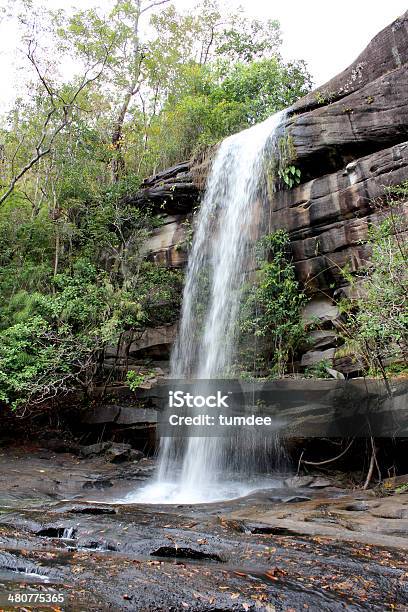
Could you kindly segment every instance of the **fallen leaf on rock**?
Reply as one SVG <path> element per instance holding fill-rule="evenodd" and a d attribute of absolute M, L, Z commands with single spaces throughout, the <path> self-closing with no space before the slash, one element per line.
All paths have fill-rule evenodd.
<path fill-rule="evenodd" d="M 345 590 L 349 590 L 353 588 L 353 584 L 352 583 L 348 581 L 343 581 L 345 582 L 334 583 L 333 586 L 336 589 Z"/>

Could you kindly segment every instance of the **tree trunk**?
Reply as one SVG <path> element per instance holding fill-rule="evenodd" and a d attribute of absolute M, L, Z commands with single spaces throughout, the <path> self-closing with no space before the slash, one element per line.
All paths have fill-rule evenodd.
<path fill-rule="evenodd" d="M 128 91 L 125 97 L 116 122 L 114 128 L 111 141 L 114 149 L 114 156 L 111 163 L 112 175 L 112 182 L 117 183 L 124 173 L 125 168 L 125 164 L 122 152 L 123 141 L 122 141 L 124 121 L 132 98 L 134 94 L 134 88 Z"/>

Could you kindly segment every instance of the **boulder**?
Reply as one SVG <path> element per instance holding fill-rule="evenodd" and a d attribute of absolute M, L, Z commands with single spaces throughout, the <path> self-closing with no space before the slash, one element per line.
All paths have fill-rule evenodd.
<path fill-rule="evenodd" d="M 101 455 L 103 454 L 110 448 L 111 444 L 110 442 L 102 442 L 86 446 L 82 446 L 80 449 L 80 455 L 85 458 L 89 458 Z"/>
<path fill-rule="evenodd" d="M 289 487 L 290 488 L 296 488 L 307 487 L 313 482 L 314 478 L 315 477 L 309 476 L 296 476 L 289 478 L 284 481 L 285 486 Z"/>
<path fill-rule="evenodd" d="M 322 361 L 326 361 L 332 363 L 333 357 L 334 359 L 336 348 L 331 348 L 321 351 L 308 351 L 302 355 L 301 362 L 301 367 L 308 367 L 316 365 L 322 362 Z"/>
<path fill-rule="evenodd" d="M 78 454 L 80 451 L 80 447 L 78 443 L 71 440 L 66 440 L 58 437 L 52 438 L 46 438 L 43 440 L 41 440 L 41 446 L 51 451 L 58 453 L 67 453 Z"/>
<path fill-rule="evenodd" d="M 132 449 L 131 445 L 122 443 L 112 443 L 106 451 L 105 456 L 108 461 L 112 463 L 122 463 L 128 461 L 137 461 L 143 458 L 144 456 L 142 452 Z"/>
<path fill-rule="evenodd" d="M 282 499 L 282 502 L 287 504 L 290 503 L 301 503 L 306 501 L 310 501 L 312 498 L 307 496 L 299 495 L 295 495 L 297 496 L 293 496 L 287 497 Z"/>
<path fill-rule="evenodd" d="M 82 422 L 85 424 L 96 424 L 115 423 L 120 413 L 121 408 L 116 405 L 106 405 L 103 404 L 86 409 L 82 416 Z"/>
<path fill-rule="evenodd" d="M 125 369 L 129 369 L 129 363 L 140 363 L 140 360 L 146 357 L 156 358 L 160 360 L 167 360 L 173 343 L 176 337 L 178 324 L 170 324 L 153 328 L 147 327 L 132 342 L 128 339 L 124 338 L 120 344 L 108 346 L 105 350 L 105 366 Z M 163 376 L 163 369 L 154 367 L 148 368 L 139 367 L 136 368 L 139 372 L 152 378 L 151 372 L 158 377 Z"/>
<path fill-rule="evenodd" d="M 142 351 L 154 351 L 158 353 L 162 350 L 168 350 L 174 341 L 177 333 L 177 324 L 167 325 L 154 328 L 146 328 L 145 330 L 139 339 L 134 341 L 130 346 L 129 353 L 132 356 Z"/>
<path fill-rule="evenodd" d="M 337 344 L 337 335 L 335 331 L 327 330 L 311 330 L 308 335 L 308 345 L 315 350 L 321 350 L 335 347 Z"/>
<path fill-rule="evenodd" d="M 338 320 L 340 315 L 337 304 L 336 306 L 331 299 L 323 295 L 319 295 L 312 298 L 305 306 L 302 311 L 302 319 L 306 325 L 315 323 L 321 325 L 325 323 L 332 323 Z"/>
<path fill-rule="evenodd" d="M 134 425 L 157 424 L 157 414 L 156 410 L 149 408 L 141 408 L 121 407 L 120 415 L 116 421 L 117 425 Z"/>
<path fill-rule="evenodd" d="M 339 371 L 329 367 L 326 367 L 325 369 L 328 374 L 333 378 L 339 380 L 345 380 L 345 377 L 343 373 Z"/>
<path fill-rule="evenodd" d="M 314 479 L 312 483 L 308 486 L 311 488 L 317 489 L 324 488 L 331 486 L 331 481 L 327 479 L 318 477 L 319 478 Z"/>

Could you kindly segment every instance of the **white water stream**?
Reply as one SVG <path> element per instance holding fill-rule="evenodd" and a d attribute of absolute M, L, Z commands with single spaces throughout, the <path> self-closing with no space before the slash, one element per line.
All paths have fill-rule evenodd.
<path fill-rule="evenodd" d="M 186 277 L 179 334 L 172 356 L 171 378 L 214 379 L 227 377 L 235 355 L 236 341 L 236 326 L 245 274 L 250 267 L 266 188 L 265 172 L 266 162 L 273 154 L 277 155 L 277 141 L 284 113 L 278 113 L 265 121 L 224 140 L 218 148 L 208 179 L 205 193 L 198 216 Z M 177 438 L 162 438 L 157 475 L 133 498 L 134 502 L 197 503 L 242 496 L 266 483 L 251 477 L 251 457 L 268 449 L 255 448 L 253 440 L 237 440 L 241 451 L 234 455 L 234 477 L 229 470 L 231 447 L 223 437 L 189 437 L 182 446 Z"/>

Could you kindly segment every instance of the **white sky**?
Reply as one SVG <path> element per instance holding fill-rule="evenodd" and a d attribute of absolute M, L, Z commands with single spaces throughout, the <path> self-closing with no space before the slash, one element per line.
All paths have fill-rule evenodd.
<path fill-rule="evenodd" d="M 349 65 L 365 47 L 374 35 L 408 9 L 406 0 L 342 0 L 338 2 L 327 0 L 230 0 L 230 5 L 241 5 L 249 16 L 274 18 L 280 20 L 284 42 L 282 51 L 285 59 L 304 59 L 307 63 L 316 86 L 321 85 Z M 18 45 L 16 30 L 10 22 L 2 22 L 0 26 L 0 72 L 1 76 L 0 109 L 4 110 L 14 97 L 17 83 L 15 65 L 16 49 Z M 74 5 L 80 8 L 87 8 L 96 5 L 111 5 L 111 0 L 44 0 L 38 3 L 55 9 Z M 174 0 L 174 4 L 180 9 L 191 7 L 196 4 L 196 0 Z"/>

